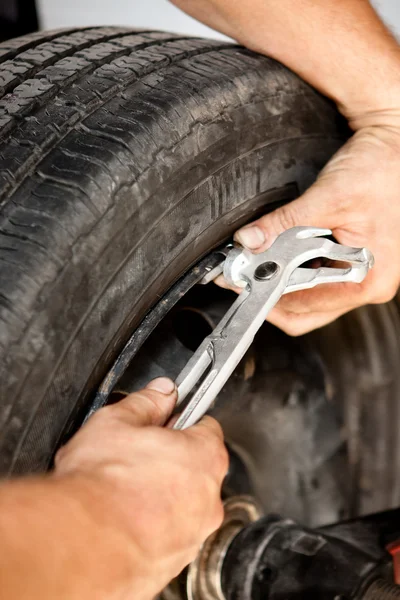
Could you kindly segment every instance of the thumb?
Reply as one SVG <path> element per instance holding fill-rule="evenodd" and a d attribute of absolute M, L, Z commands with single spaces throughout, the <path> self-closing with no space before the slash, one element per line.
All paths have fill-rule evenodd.
<path fill-rule="evenodd" d="M 234 239 L 247 249 L 256 252 L 262 252 L 269 248 L 278 236 L 286 230 L 296 226 L 311 226 L 334 229 L 335 223 L 335 214 L 332 190 L 320 179 L 314 184 L 299 198 L 279 208 L 238 230 L 235 234 Z"/>
<path fill-rule="evenodd" d="M 170 416 L 176 403 L 177 395 L 175 383 L 170 379 L 163 376 L 152 381 L 143 389 L 129 395 L 113 407 L 125 421 L 129 421 L 130 425 L 137 427 L 141 427 L 153 425 L 158 426 L 164 425 Z"/>

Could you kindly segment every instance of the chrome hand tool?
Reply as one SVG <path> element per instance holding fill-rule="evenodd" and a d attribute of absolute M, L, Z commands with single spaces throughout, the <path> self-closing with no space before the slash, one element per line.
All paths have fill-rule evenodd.
<path fill-rule="evenodd" d="M 350 282 L 361 283 L 374 263 L 373 256 L 369 250 L 344 246 L 323 237 L 331 235 L 331 230 L 311 227 L 295 227 L 281 234 L 267 251 L 256 255 L 242 248 L 234 248 L 228 252 L 220 268 L 214 269 L 207 278 L 206 283 L 219 272 L 223 272 L 226 280 L 234 286 L 244 289 L 211 334 L 207 336 L 177 378 L 178 397 L 177 408 L 181 405 L 196 386 L 198 386 L 174 426 L 175 429 L 184 429 L 193 425 L 205 414 L 249 347 L 268 314 L 277 303 L 283 294 L 311 288 L 323 283 Z M 322 258 L 349 263 L 348 268 L 319 267 L 315 269 L 302 267 L 307 261 Z"/>

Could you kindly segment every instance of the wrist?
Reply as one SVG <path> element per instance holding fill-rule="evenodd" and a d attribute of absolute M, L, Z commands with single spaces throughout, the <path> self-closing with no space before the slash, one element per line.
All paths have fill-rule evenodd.
<path fill-rule="evenodd" d="M 119 508 L 121 501 L 118 497 L 118 491 L 107 478 L 91 476 L 86 473 L 73 475 L 54 476 L 54 482 L 60 490 L 60 500 L 63 504 L 63 511 L 71 520 L 66 519 L 66 524 L 82 533 L 83 546 L 87 540 L 92 540 L 89 547 L 80 549 L 81 555 L 85 554 L 83 575 L 90 581 L 96 582 L 98 589 L 107 591 L 104 597 L 112 596 L 117 588 L 121 591 L 121 596 L 127 595 L 143 600 L 153 597 L 159 591 L 154 588 L 151 571 L 131 530 L 127 525 L 125 516 Z M 78 533 L 77 545 L 81 543 Z"/>
<path fill-rule="evenodd" d="M 236 36 L 240 41 L 253 50 L 272 57 L 290 68 L 306 81 L 336 103 L 340 112 L 348 119 L 352 128 L 356 130 L 365 126 L 365 122 L 381 124 L 392 121 L 400 109 L 400 46 L 380 20 L 367 0 L 326 0 L 320 3 L 313 0 L 284 0 L 278 3 L 254 0 L 252 16 L 242 20 L 243 28 L 237 27 Z M 292 39 L 293 43 L 288 44 L 286 39 Z"/>
<path fill-rule="evenodd" d="M 380 65 L 378 57 L 375 64 L 371 64 L 370 69 L 363 78 L 361 76 L 354 84 L 342 89 L 340 88 L 332 95 L 340 111 L 347 119 L 351 128 L 355 131 L 370 126 L 389 126 L 398 125 L 400 118 L 400 53 L 398 59 L 385 65 L 383 60 Z"/>
<path fill-rule="evenodd" d="M 347 116 L 348 122 L 351 129 L 355 132 L 370 129 L 386 131 L 387 136 L 391 137 L 395 136 L 396 140 L 400 135 L 400 95 L 399 98 L 398 108 L 382 109 L 371 109 L 364 112 L 354 113 Z"/>
<path fill-rule="evenodd" d="M 52 475 L 42 478 L 5 483 L 0 488 L 0 527 L 2 546 L 4 550 L 0 568 L 0 578 L 10 597 L 33 600 L 44 598 L 67 598 L 71 600 L 94 597 L 101 600 L 113 597 L 133 597 L 139 600 L 149 600 L 156 592 L 149 568 L 142 559 L 140 551 L 131 536 L 126 534 L 118 512 L 114 510 L 109 500 L 112 496 L 107 486 L 91 480 L 90 476 L 58 476 Z M 25 564 L 24 577 L 21 577 L 21 564 Z"/>

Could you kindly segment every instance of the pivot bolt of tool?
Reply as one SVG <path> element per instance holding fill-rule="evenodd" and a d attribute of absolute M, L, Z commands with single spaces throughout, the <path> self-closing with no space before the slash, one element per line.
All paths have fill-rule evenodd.
<path fill-rule="evenodd" d="M 278 272 L 279 268 L 278 264 L 272 261 L 268 261 L 259 265 L 256 269 L 254 273 L 254 278 L 260 281 L 265 281 L 270 279 Z"/>

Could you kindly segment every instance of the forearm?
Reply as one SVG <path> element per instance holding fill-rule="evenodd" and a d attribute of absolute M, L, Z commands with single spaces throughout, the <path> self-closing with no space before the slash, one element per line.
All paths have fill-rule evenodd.
<path fill-rule="evenodd" d="M 134 597 L 139 600 L 151 598 L 157 590 L 149 589 L 152 577 L 143 571 L 136 548 L 116 515 L 111 502 L 112 494 L 98 483 L 79 477 L 51 478 L 3 484 L 0 488 L 0 536 L 1 546 L 0 569 L 1 595 L 11 600 L 42 600 L 46 598 L 77 600 L 84 598 L 95 598 L 99 600 L 117 600 Z"/>
<path fill-rule="evenodd" d="M 383 112 L 398 110 L 400 93 L 400 55 L 399 46 L 380 20 L 367 0 L 278 0 L 175 0 L 175 4 L 208 24 L 225 32 L 250 48 L 273 57 L 282 62 L 327 96 L 331 97 L 355 128 L 359 128 L 358 118 L 371 113 L 380 112 L 380 119 Z"/>

